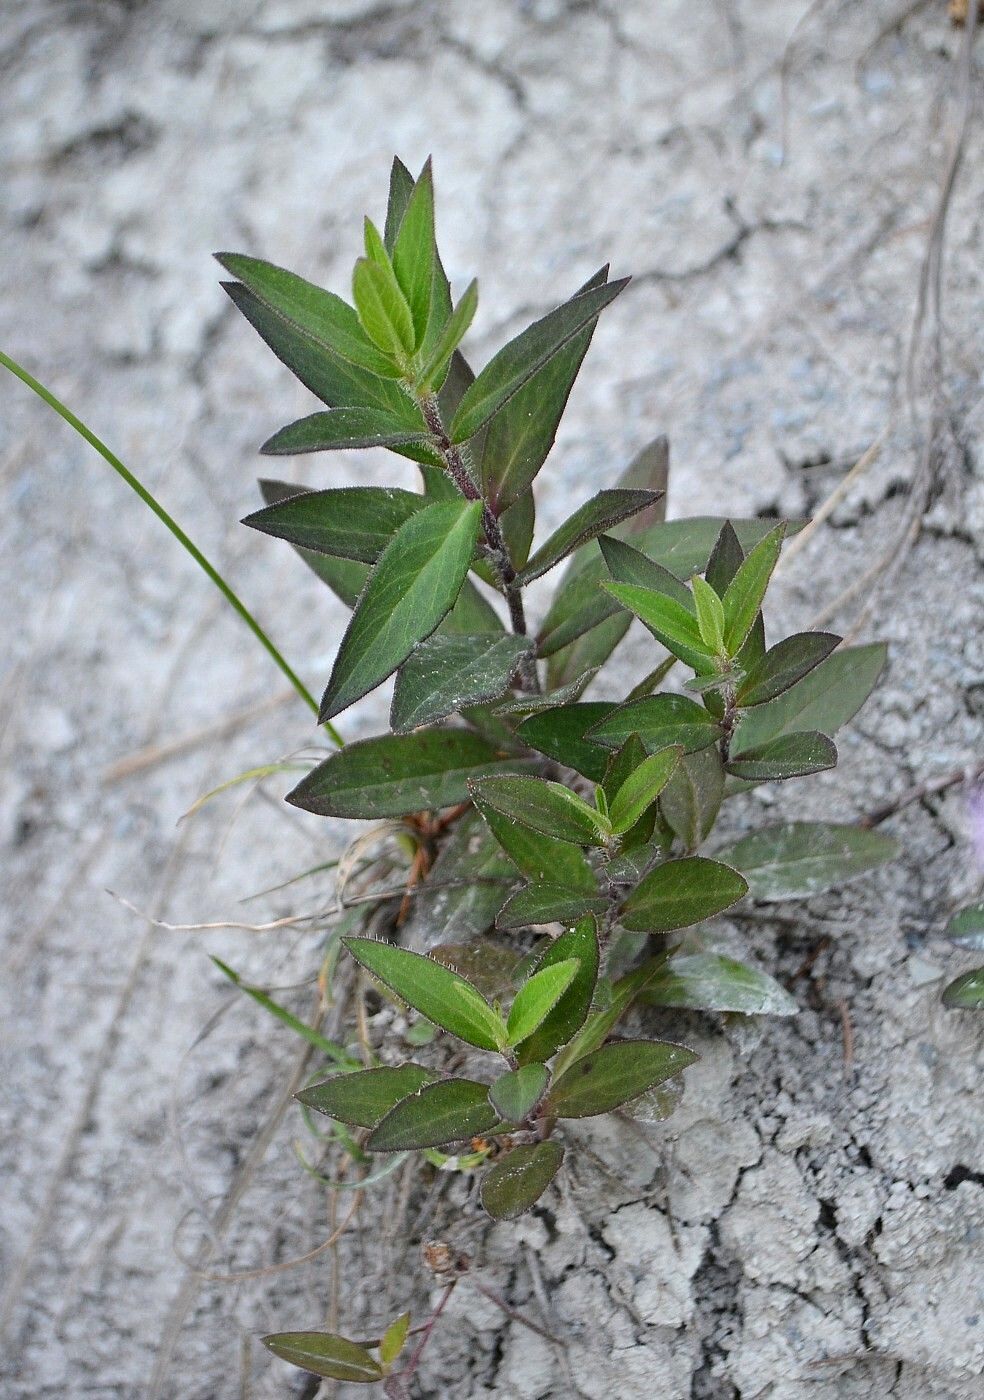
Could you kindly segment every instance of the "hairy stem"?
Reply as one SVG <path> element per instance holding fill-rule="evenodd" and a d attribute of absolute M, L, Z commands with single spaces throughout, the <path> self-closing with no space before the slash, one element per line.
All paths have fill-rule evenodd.
<path fill-rule="evenodd" d="M 512 629 L 516 635 L 527 636 L 527 628 L 521 588 L 516 581 L 516 573 L 507 550 L 499 521 L 468 472 L 459 447 L 449 439 L 435 394 L 420 398 L 420 406 L 428 426 L 435 439 L 448 474 L 466 499 L 483 501 L 482 524 L 489 551 L 489 557 L 500 588 L 508 604 Z M 539 686 L 533 665 L 523 668 L 524 688 L 539 691 Z"/>
<path fill-rule="evenodd" d="M 729 686 L 725 694 L 725 711 L 721 721 L 722 735 L 720 742 L 721 757 L 724 763 L 728 762 L 730 755 L 730 748 L 736 726 L 741 713 L 736 704 L 736 693 L 734 687 Z"/>

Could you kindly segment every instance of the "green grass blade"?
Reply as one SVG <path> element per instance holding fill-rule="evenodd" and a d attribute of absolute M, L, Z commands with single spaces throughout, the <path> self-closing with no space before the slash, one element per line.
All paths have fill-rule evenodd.
<path fill-rule="evenodd" d="M 90 429 L 49 390 L 13 359 L 0 350 L 0 363 L 25 384 L 102 456 L 105 460 L 162 522 L 223 595 L 267 652 L 298 694 L 317 715 L 319 706 L 317 702 L 234 591 L 184 531 L 150 492 L 94 432 Z M 332 741 L 340 748 L 344 742 L 331 724 L 326 724 L 325 729 Z"/>
<path fill-rule="evenodd" d="M 214 955 L 210 955 L 211 960 L 222 973 L 240 990 L 250 997 L 277 1019 L 325 1054 L 334 1062 L 350 1070 L 363 1068 L 361 1062 L 354 1060 L 341 1046 L 321 1035 L 318 1031 L 277 1003 L 266 993 L 244 982 L 238 973 Z"/>

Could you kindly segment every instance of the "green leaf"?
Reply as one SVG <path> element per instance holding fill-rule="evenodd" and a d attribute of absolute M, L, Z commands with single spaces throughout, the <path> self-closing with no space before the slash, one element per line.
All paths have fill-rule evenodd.
<path fill-rule="evenodd" d="M 842 640 L 839 636 L 827 633 L 800 633 L 788 637 L 768 650 L 757 664 L 750 669 L 737 691 L 737 703 L 744 707 L 756 706 L 771 700 L 794 685 L 824 661 Z"/>
<path fill-rule="evenodd" d="M 475 587 L 470 579 L 466 578 L 454 606 L 442 622 L 438 630 L 444 633 L 471 635 L 505 631 L 503 622 L 487 598 Z"/>
<path fill-rule="evenodd" d="M 598 317 L 600 313 L 626 286 L 627 278 L 611 283 L 606 283 L 579 294 L 528 328 L 497 353 L 464 394 L 450 427 L 451 440 L 458 443 L 469 440 L 542 366 L 547 363 Z"/>
<path fill-rule="evenodd" d="M 790 822 L 769 827 L 752 833 L 731 844 L 719 853 L 720 858 L 741 872 L 748 881 L 750 893 L 757 899 L 769 901 L 809 897 L 840 885 L 895 858 L 898 852 L 897 842 L 889 836 L 850 825 L 839 825 L 817 822 Z"/>
<path fill-rule="evenodd" d="M 695 1062 L 698 1056 L 686 1047 L 669 1042 L 637 1040 L 614 1041 L 580 1058 L 552 1085 L 547 1102 L 548 1110 L 560 1118 L 582 1118 L 610 1112 L 640 1095 Z"/>
<path fill-rule="evenodd" d="M 629 489 L 640 488 L 655 492 L 655 503 L 615 528 L 615 534 L 603 538 L 610 540 L 638 535 L 665 519 L 666 493 L 669 474 L 669 448 L 666 436 L 659 436 L 637 454 L 618 478 L 616 486 Z M 551 685 L 562 684 L 590 668 L 603 665 L 610 657 L 626 634 L 631 624 L 631 618 L 620 609 L 549 658 L 548 680 Z M 587 549 L 583 546 L 571 563 L 581 559 Z M 626 582 L 641 580 L 621 579 Z"/>
<path fill-rule="evenodd" d="M 575 846 L 516 823 L 489 805 L 479 796 L 472 795 L 475 806 L 499 845 L 520 872 L 535 883 L 552 880 L 570 891 L 585 891 L 593 895 L 596 888 L 595 876 L 583 853 Z"/>
<path fill-rule="evenodd" d="M 384 243 L 388 252 L 392 254 L 398 232 L 413 190 L 415 182 L 410 171 L 398 157 L 394 157 L 391 169 L 388 200 L 384 231 Z"/>
<path fill-rule="evenodd" d="M 719 597 L 723 596 L 745 558 L 745 551 L 730 520 L 724 520 L 706 567 L 705 578 L 707 583 Z"/>
<path fill-rule="evenodd" d="M 262 260 L 231 253 L 215 254 L 218 262 L 261 302 L 285 322 L 333 354 L 384 378 L 396 378 L 400 369 L 368 339 L 353 308 L 337 296 L 284 269 Z"/>
<path fill-rule="evenodd" d="M 391 260 L 382 237 L 371 220 L 367 216 L 364 220 L 364 240 L 365 254 L 368 260 L 376 264 L 385 272 L 391 267 Z"/>
<path fill-rule="evenodd" d="M 417 426 L 416 410 L 407 396 L 392 378 L 384 378 L 348 360 L 274 310 L 240 283 L 221 283 L 223 289 L 273 352 L 301 382 L 329 407 L 354 406 L 378 408 L 403 418 L 412 428 Z"/>
<path fill-rule="evenodd" d="M 368 487 L 353 487 L 310 492 L 304 489 L 244 518 L 242 523 L 267 534 L 287 541 L 296 547 L 339 558 L 375 562 L 398 529 L 427 505 L 425 499 L 418 494 L 396 489 Z"/>
<path fill-rule="evenodd" d="M 541 1099 L 549 1081 L 549 1075 L 545 1065 L 538 1063 L 533 1063 L 509 1072 L 494 1082 L 489 1091 L 489 1099 L 502 1121 L 510 1123 L 522 1123 Z"/>
<path fill-rule="evenodd" d="M 632 731 L 627 737 L 624 742 L 610 758 L 607 766 L 602 785 L 605 796 L 610 805 L 612 799 L 632 773 L 641 765 L 647 756 L 646 751 L 638 734 Z"/>
<path fill-rule="evenodd" d="M 470 794 L 506 818 L 549 836 L 578 845 L 603 845 L 606 825 L 598 813 L 573 792 L 561 784 L 534 777 L 515 776 L 481 778 L 469 784 Z"/>
<path fill-rule="evenodd" d="M 675 655 L 699 673 L 707 673 L 713 670 L 714 655 L 702 640 L 695 616 L 673 598 L 650 589 L 608 582 L 601 586 L 619 603 L 639 618 L 655 637 Z"/>
<path fill-rule="evenodd" d="M 493 1165 L 483 1178 L 481 1189 L 482 1204 L 489 1215 L 495 1220 L 509 1220 L 517 1218 L 530 1209 L 548 1188 L 562 1165 L 564 1150 L 558 1143 L 548 1140 L 514 1148 L 508 1155 Z"/>
<path fill-rule="evenodd" d="M 469 1044 L 488 1050 L 498 1050 L 503 1034 L 501 1018 L 471 983 L 445 966 L 424 955 L 370 938 L 349 938 L 341 940 L 359 963 L 394 992 L 397 996 L 432 1022 Z"/>
<path fill-rule="evenodd" d="M 688 851 L 696 850 L 712 829 L 720 808 L 724 792 L 725 773 L 720 753 L 716 747 L 708 747 L 699 752 L 685 754 L 660 797 L 660 812 L 672 831 L 684 844 Z"/>
<path fill-rule="evenodd" d="M 536 1031 L 570 985 L 578 972 L 579 962 L 573 958 L 545 966 L 528 978 L 515 997 L 507 1019 L 507 1045 L 514 1046 L 525 1040 Z"/>
<path fill-rule="evenodd" d="M 380 1361 L 385 1367 L 393 1363 L 402 1352 L 408 1335 L 410 1322 L 410 1314 L 407 1310 L 397 1318 L 388 1326 L 380 1343 L 379 1348 Z"/>
<path fill-rule="evenodd" d="M 669 597 L 690 612 L 694 613 L 694 600 L 690 591 L 673 573 L 635 547 L 613 536 L 600 537 L 599 546 L 611 578 L 617 582 L 653 590 Z"/>
<path fill-rule="evenodd" d="M 326 1038 L 314 1027 L 299 1018 L 275 1001 L 265 992 L 244 982 L 241 976 L 215 955 L 210 955 L 212 962 L 235 986 L 282 1023 L 337 1064 L 349 1068 L 355 1068 L 358 1062 L 353 1060 L 341 1045 Z"/>
<path fill-rule="evenodd" d="M 885 664 L 887 649 L 883 643 L 858 647 L 838 649 L 807 676 L 779 697 L 744 715 L 732 742 L 732 759 L 736 758 L 746 750 L 790 733 L 814 729 L 831 736 L 855 715 L 872 691 Z"/>
<path fill-rule="evenodd" d="M 655 527 L 634 542 L 644 553 L 667 569 L 681 581 L 689 580 L 695 573 L 703 573 L 707 567 L 724 522 L 720 517 L 693 517 L 687 519 L 671 521 Z M 774 531 L 779 523 L 775 519 L 749 518 L 729 520 L 746 554 Z M 788 534 L 792 534 L 802 527 L 803 522 L 782 522 Z"/>
<path fill-rule="evenodd" d="M 353 607 L 364 588 L 368 570 L 365 564 L 347 559 L 328 556 L 294 545 L 298 554 L 308 566 L 339 598 L 349 608 Z M 258 482 L 264 499 L 270 506 L 307 492 L 310 489 L 293 484 L 264 479 Z"/>
<path fill-rule="evenodd" d="M 373 1130 L 364 1146 L 368 1152 L 413 1150 L 428 1147 L 439 1147 L 486 1133 L 498 1123 L 498 1116 L 488 1100 L 488 1085 L 461 1078 L 448 1078 L 432 1083 L 394 1107 Z"/>
<path fill-rule="evenodd" d="M 383 1369 L 364 1347 L 343 1337 L 325 1332 L 287 1332 L 265 1336 L 261 1341 L 278 1358 L 318 1376 L 355 1383 L 376 1383 L 385 1377 Z"/>
<path fill-rule="evenodd" d="M 619 604 L 598 586 L 610 576 L 598 543 L 590 542 L 574 556 L 557 589 L 539 636 L 539 654 L 544 657 L 552 655 L 592 628 L 620 612 Z M 675 576 L 682 593 L 676 600 L 690 607 L 690 592 L 679 580 L 688 579 L 705 567 L 722 522 L 716 518 L 697 517 L 689 520 L 656 523 L 632 537 L 637 550 Z M 734 522 L 739 538 L 750 546 L 765 534 L 773 522 L 754 519 Z M 657 584 L 657 591 L 670 594 L 669 586 Z M 651 583 L 642 579 L 641 586 L 652 587 Z M 631 521 L 623 529 L 630 531 Z"/>
<path fill-rule="evenodd" d="M 395 733 L 401 733 L 438 720 L 467 706 L 494 699 L 506 691 L 522 659 L 531 654 L 533 644 L 526 638 L 500 632 L 496 634 L 468 635 L 434 635 L 414 650 L 398 671 L 389 721 Z"/>
<path fill-rule="evenodd" d="M 599 534 L 653 504 L 658 498 L 655 493 L 641 490 L 627 490 L 615 488 L 601 491 L 579 508 L 556 530 L 533 556 L 518 577 L 521 584 L 526 585 L 547 572 L 576 549 Z"/>
<path fill-rule="evenodd" d="M 614 708 L 610 702 L 588 702 L 555 707 L 544 713 L 531 715 L 518 726 L 516 734 L 521 741 L 565 766 L 573 769 L 597 784 L 604 779 L 608 758 L 606 751 L 592 740 L 585 738 L 586 732 Z"/>
<path fill-rule="evenodd" d="M 615 1026 L 666 961 L 666 953 L 662 952 L 618 980 L 611 989 L 610 1000 L 604 1007 L 590 1013 L 581 1027 L 559 1053 L 553 1067 L 555 1081 L 578 1061 L 601 1046 Z"/>
<path fill-rule="evenodd" d="M 443 380 L 446 368 L 454 352 L 470 327 L 478 306 L 478 283 L 474 278 L 468 285 L 437 338 L 416 378 L 417 388 L 425 390 Z"/>
<path fill-rule="evenodd" d="M 610 808 L 610 817 L 613 833 L 620 836 L 626 833 L 642 816 L 666 785 L 680 761 L 683 751 L 682 747 L 676 746 L 662 750 L 647 757 L 624 782 L 612 800 Z"/>
<path fill-rule="evenodd" d="M 779 557 L 785 532 L 785 524 L 780 524 L 753 548 L 742 563 L 729 584 L 722 599 L 724 615 L 724 640 L 728 656 L 737 655 L 751 630 L 762 603 L 771 576 Z"/>
<path fill-rule="evenodd" d="M 619 536 L 625 538 L 643 533 L 654 525 L 665 520 L 667 491 L 669 478 L 669 442 L 667 437 L 661 434 L 644 446 L 631 460 L 618 477 L 615 485 L 625 488 L 641 488 L 655 492 L 658 498 L 648 510 L 636 516 L 619 531 Z"/>
<path fill-rule="evenodd" d="M 628 895 L 622 906 L 620 921 L 628 931 L 663 932 L 690 926 L 721 912 L 732 905 L 747 892 L 748 886 L 742 875 L 727 865 L 697 855 L 661 863 Z"/>
<path fill-rule="evenodd" d="M 431 159 L 427 159 L 409 198 L 392 250 L 392 267 L 411 312 L 414 338 L 412 347 L 422 345 L 431 313 L 433 280 L 437 274 L 434 214 L 434 197 Z"/>
<path fill-rule="evenodd" d="M 630 615 L 620 609 L 616 613 L 583 633 L 572 642 L 548 656 L 547 679 L 549 685 L 561 687 L 587 672 L 592 675 L 608 661 L 630 628 L 632 620 Z"/>
<path fill-rule="evenodd" d="M 570 922 L 588 914 L 604 915 L 608 906 L 607 898 L 595 891 L 586 891 L 547 881 L 529 884 L 509 898 L 496 916 L 496 926 L 501 929 L 523 928 L 529 925 L 556 922 Z"/>
<path fill-rule="evenodd" d="M 316 413 L 289 424 L 265 441 L 260 450 L 264 455 L 295 455 L 332 450 L 345 450 L 375 447 L 396 447 L 429 439 L 428 429 L 422 419 L 417 427 L 409 426 L 404 418 L 373 408 L 340 407 Z"/>
<path fill-rule="evenodd" d="M 977 1009 L 984 1008 L 984 968 L 978 968 L 961 975 L 948 984 L 944 990 L 942 998 L 944 1006 L 953 1009 Z"/>
<path fill-rule="evenodd" d="M 977 901 L 962 908 L 949 919 L 944 935 L 957 946 L 974 951 L 984 951 L 984 901 Z"/>
<path fill-rule="evenodd" d="M 706 646 L 719 656 L 724 650 L 724 614 L 722 602 L 715 591 L 698 575 L 694 575 L 691 581 L 691 589 L 701 637 Z"/>
<path fill-rule="evenodd" d="M 727 957 L 709 953 L 670 957 L 639 998 L 649 1005 L 709 1011 L 788 1016 L 798 1013 L 798 1004 L 775 979 L 762 972 Z"/>
<path fill-rule="evenodd" d="M 418 885 L 406 926 L 406 940 L 410 946 L 430 947 L 437 935 L 443 940 L 463 941 L 477 938 L 490 929 L 506 895 L 515 886 L 515 871 L 476 812 L 469 811 L 453 826 L 425 880 Z"/>
<path fill-rule="evenodd" d="M 694 613 L 694 600 L 689 589 L 674 574 L 638 549 L 613 535 L 603 535 L 598 544 L 609 573 L 617 584 L 635 584 L 639 588 L 651 588 L 659 594 L 665 594 L 690 612 Z"/>
<path fill-rule="evenodd" d="M 532 491 L 526 491 L 500 515 L 500 526 L 511 563 L 517 571 L 523 567 L 528 560 L 535 528 L 535 503 Z"/>
<path fill-rule="evenodd" d="M 637 733 L 648 753 L 654 753 L 669 746 L 681 746 L 686 753 L 693 753 L 712 745 L 721 737 L 720 725 L 702 706 L 687 697 L 673 694 L 661 694 L 632 701 L 613 709 L 587 731 L 586 737 L 592 742 L 608 748 L 618 748 L 633 734 Z"/>
<path fill-rule="evenodd" d="M 323 722 L 335 716 L 388 677 L 437 626 L 452 607 L 467 574 L 480 522 L 481 503 L 460 501 L 429 505 L 409 518 L 393 536 L 370 575 L 339 648 L 332 674 L 323 698 L 319 718 Z"/>
<path fill-rule="evenodd" d="M 593 335 L 596 321 L 592 320 L 565 348 L 550 359 L 518 390 L 489 422 L 483 449 L 475 458 L 480 461 L 483 495 L 497 513 L 504 511 L 527 492 L 551 450 L 568 398 Z M 579 290 L 579 294 L 605 284 L 608 272 L 607 265 Z"/>
<path fill-rule="evenodd" d="M 359 258 L 354 267 L 352 288 L 359 319 L 367 335 L 385 353 L 396 357 L 409 355 L 415 347 L 415 334 L 410 309 L 391 269 L 367 258 Z"/>
<path fill-rule="evenodd" d="M 302 1104 L 330 1117 L 351 1125 L 371 1128 L 397 1103 L 437 1077 L 436 1072 L 410 1062 L 394 1068 L 382 1067 L 361 1070 L 354 1073 L 336 1075 L 329 1079 L 299 1092 L 295 1096 Z"/>
<path fill-rule="evenodd" d="M 834 767 L 837 761 L 837 748 L 829 737 L 816 731 L 789 733 L 753 748 L 744 748 L 726 764 L 727 771 L 737 777 L 750 781 L 782 780 L 811 774 Z"/>
<path fill-rule="evenodd" d="M 536 965 L 540 970 L 573 959 L 578 963 L 575 977 L 536 1031 L 517 1046 L 517 1057 L 521 1064 L 547 1060 L 579 1032 L 588 1015 L 598 979 L 600 955 L 595 918 L 581 917 L 576 925 L 563 933 L 551 943 Z"/>

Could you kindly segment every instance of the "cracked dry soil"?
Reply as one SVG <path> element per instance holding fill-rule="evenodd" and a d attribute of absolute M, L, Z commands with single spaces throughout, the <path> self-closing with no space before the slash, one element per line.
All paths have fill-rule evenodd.
<path fill-rule="evenodd" d="M 961 35 L 938 3 L 615 0 L 388 0 L 161 0 L 155 4 L 30 0 L 5 6 L 0 33 L 0 207 L 5 273 L 0 342 L 54 386 L 150 484 L 225 570 L 314 686 L 324 681 L 344 617 L 286 550 L 234 524 L 255 503 L 256 445 L 308 401 L 223 302 L 209 252 L 239 246 L 339 286 L 363 211 L 380 209 L 390 156 L 436 157 L 443 248 L 453 282 L 481 275 L 476 357 L 608 259 L 637 282 L 603 320 L 542 485 L 541 529 L 658 431 L 672 438 L 671 513 L 813 513 L 880 433 L 882 451 L 780 578 L 771 626 L 791 630 L 831 606 L 897 536 L 926 441 L 927 385 L 908 414 L 903 377 L 919 277 L 955 120 Z M 253 1004 L 229 997 L 205 950 L 266 984 L 293 985 L 311 973 L 310 935 L 155 930 L 106 894 L 107 886 L 170 923 L 274 918 L 322 907 L 328 886 L 238 901 L 340 850 L 345 832 L 284 808 L 278 785 L 242 804 L 230 795 L 176 827 L 194 797 L 228 776 L 312 743 L 310 719 L 137 500 L 11 380 L 0 387 L 3 616 L 4 1099 L 0 1137 L 0 1378 L 9 1400 L 144 1395 L 196 1400 L 312 1394 L 256 1342 L 265 1330 L 316 1324 L 339 1296 L 343 1324 L 370 1333 L 409 1285 L 421 1315 L 429 1289 L 401 1220 L 399 1175 L 362 1207 L 366 1225 L 296 1268 L 351 1208 L 302 1173 L 292 1150 L 302 1125 L 282 1103 L 296 1048 Z M 778 975 L 803 1006 L 789 1022 L 676 1017 L 659 1025 L 702 1051 L 676 1116 L 639 1134 L 620 1124 L 583 1125 L 568 1182 L 519 1225 L 485 1228 L 459 1179 L 438 1199 L 410 1197 L 410 1226 L 450 1240 L 513 1308 L 566 1340 L 558 1350 L 463 1282 L 419 1374 L 421 1396 L 615 1400 L 978 1400 L 984 1391 L 982 1018 L 940 1010 L 939 988 L 966 963 L 938 938 L 948 911 L 978 887 L 961 788 L 908 807 L 887 825 L 903 842 L 899 863 L 840 893 L 723 922 L 722 942 Z M 735 810 L 736 825 L 780 812 L 845 819 L 981 756 L 984 501 L 981 126 L 972 124 L 949 212 L 943 263 L 942 407 L 919 538 L 882 591 L 840 602 L 832 625 L 889 640 L 892 660 L 875 699 L 842 737 L 840 769 Z M 298 464 L 298 480 L 393 481 L 389 461 Z M 371 733 L 385 722 L 381 700 L 345 720 L 346 734 Z M 648 662 L 646 641 L 632 634 L 619 655 L 622 677 Z M 149 744 L 158 761 L 128 763 Z"/>

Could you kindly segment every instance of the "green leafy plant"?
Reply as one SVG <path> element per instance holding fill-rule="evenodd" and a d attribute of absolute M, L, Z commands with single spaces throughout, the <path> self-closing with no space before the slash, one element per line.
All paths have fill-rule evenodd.
<path fill-rule="evenodd" d="M 984 902 L 978 900 L 959 909 L 950 917 L 944 935 L 956 946 L 967 951 L 984 952 Z M 943 1005 L 953 1009 L 984 1009 L 984 967 L 978 967 L 967 971 L 950 982 L 943 991 Z"/>
<path fill-rule="evenodd" d="M 837 763 L 834 736 L 868 698 L 886 659 L 883 645 L 845 647 L 831 633 L 800 633 L 767 646 L 763 607 L 790 523 L 758 519 L 665 519 L 666 441 L 647 444 L 622 472 L 537 544 L 534 490 L 600 315 L 627 286 L 603 268 L 474 371 L 460 350 L 479 303 L 474 280 L 455 302 L 436 244 L 431 163 L 416 178 L 394 161 L 383 232 L 367 219 L 348 301 L 268 262 L 223 252 L 227 294 L 272 350 L 324 406 L 274 433 L 261 450 L 275 456 L 378 447 L 418 465 L 420 490 L 344 485 L 315 489 L 264 479 L 263 504 L 244 523 L 290 544 L 350 611 L 317 717 L 335 745 L 286 797 L 308 813 L 382 823 L 410 864 L 393 889 L 393 856 L 381 863 L 372 921 L 333 932 L 329 955 L 417 1020 L 378 1046 L 330 1041 L 221 963 L 221 972 L 324 1056 L 325 1070 L 298 1095 L 304 1114 L 323 1115 L 366 1186 L 412 1152 L 427 1163 L 481 1173 L 480 1200 L 491 1217 L 506 1221 L 535 1206 L 575 1147 L 577 1120 L 614 1112 L 661 1118 L 673 1110 L 692 1049 L 625 1031 L 629 1015 L 657 1016 L 666 1008 L 747 1014 L 794 1014 L 796 1002 L 768 973 L 712 951 L 697 927 L 742 901 L 804 899 L 875 868 L 895 854 L 891 838 L 850 824 L 787 821 L 713 844 L 714 827 L 724 806 L 757 784 L 807 777 Z M 402 1366 L 409 1315 L 369 1342 L 320 1331 L 267 1337 L 273 1353 L 314 1374 L 404 1392 L 438 1313 Z M 636 619 L 653 639 L 652 669 L 618 702 L 583 698 Z M 305 699 L 308 693 L 235 594 L 116 457 L 29 376 L 4 358 L 142 494 L 225 594 Z M 343 745 L 334 719 L 393 677 L 390 732 Z M 530 625 L 527 587 L 555 574 L 539 625 Z"/>

